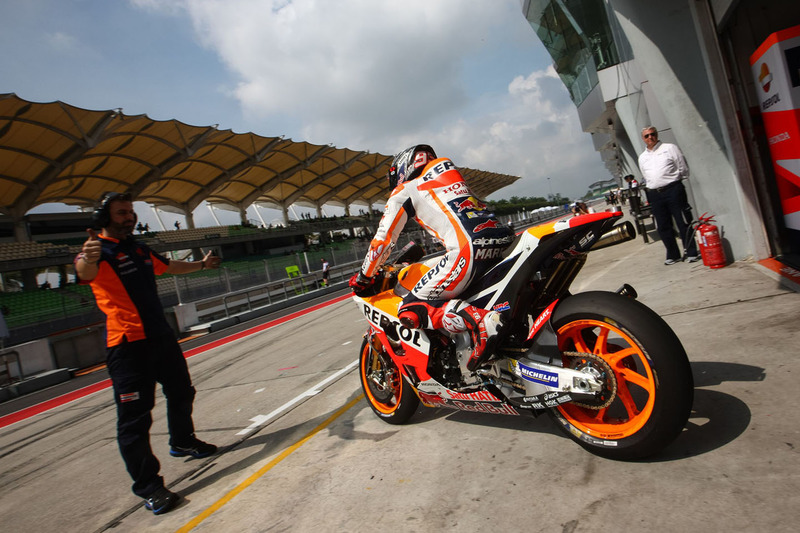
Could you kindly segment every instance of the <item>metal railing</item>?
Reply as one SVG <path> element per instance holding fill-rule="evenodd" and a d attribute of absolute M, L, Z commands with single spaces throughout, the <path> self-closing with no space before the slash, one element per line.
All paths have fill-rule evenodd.
<path fill-rule="evenodd" d="M 214 310 L 221 317 L 231 316 L 235 309 L 251 310 L 263 305 L 268 305 L 297 296 L 297 291 L 306 292 L 319 289 L 321 282 L 321 258 L 326 258 L 330 265 L 330 284 L 344 282 L 355 272 L 363 260 L 369 245 L 368 240 L 358 240 L 345 247 L 322 247 L 254 261 L 234 261 L 218 270 L 180 276 L 162 277 L 158 279 L 159 295 L 165 308 L 181 303 L 196 303 L 199 307 L 214 307 L 212 302 L 219 301 L 219 308 Z M 33 312 L 7 317 L 11 334 L 11 345 L 42 337 L 64 329 L 84 326 L 103 320 L 103 315 L 97 308 L 90 292 L 82 295 L 62 293 L 60 305 L 37 307 Z M 502 220 L 518 228 L 563 216 L 563 211 L 543 214 L 522 212 L 512 216 L 502 216 Z M 402 233 L 396 248 L 400 249 L 411 240 L 419 242 L 432 254 L 442 249 L 420 230 Z M 301 273 L 300 277 L 288 278 L 285 270 L 288 265 L 297 266 Z"/>

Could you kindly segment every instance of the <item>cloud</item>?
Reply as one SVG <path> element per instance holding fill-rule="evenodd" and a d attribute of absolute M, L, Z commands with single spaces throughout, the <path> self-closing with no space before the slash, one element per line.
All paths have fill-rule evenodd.
<path fill-rule="evenodd" d="M 500 22 L 499 11 L 493 2 L 456 0 L 387 2 L 370 0 L 312 1 L 204 0 L 183 3 L 183 7 L 191 19 L 200 42 L 215 52 L 237 80 L 233 93 L 241 104 L 244 113 L 254 121 L 267 120 L 274 116 L 290 116 L 304 124 L 303 133 L 314 137 L 313 142 L 341 141 L 365 143 L 379 137 L 387 137 L 386 130 L 392 129 L 392 137 L 417 130 L 455 112 L 467 104 L 466 85 L 463 73 L 465 58 L 475 53 L 481 42 L 479 37 Z M 160 5 L 173 10 L 175 3 L 138 0 L 152 9 Z"/>
<path fill-rule="evenodd" d="M 457 165 L 522 176 L 515 184 L 496 193 L 493 197 L 506 198 L 513 196 L 547 196 L 550 192 L 573 198 L 585 195 L 589 184 L 600 179 L 608 179 L 608 174 L 592 144 L 589 134 L 580 131 L 576 110 L 552 66 L 515 79 L 509 83 L 505 106 L 499 111 L 459 122 L 440 132 L 437 144 L 448 146 L 458 156 Z"/>
<path fill-rule="evenodd" d="M 271 132 L 314 143 L 389 153 L 425 141 L 461 165 L 523 176 L 522 182 L 499 193 L 505 198 L 513 188 L 519 196 L 546 195 L 549 189 L 571 196 L 581 196 L 591 182 L 608 177 L 587 135 L 578 130 L 576 109 L 551 65 L 504 81 L 498 80 L 492 64 L 513 54 L 513 28 L 536 40 L 521 13 L 518 1 L 454 0 L 407 0 L 400 2 L 369 0 L 340 0 L 335 2 L 316 0 L 134 0 L 134 5 L 152 12 L 189 17 L 199 44 L 213 51 L 231 74 L 230 94 L 238 101 L 247 124 L 257 132 L 269 123 Z M 480 57 L 486 64 L 474 64 Z M 505 86 L 504 93 L 494 89 Z"/>
<path fill-rule="evenodd" d="M 74 49 L 78 47 L 78 41 L 74 36 L 61 32 L 56 32 L 46 35 L 46 40 L 50 46 L 57 50 Z"/>
<path fill-rule="evenodd" d="M 73 34 L 62 31 L 55 31 L 43 34 L 42 44 L 52 52 L 52 56 L 56 62 L 68 59 L 74 60 L 79 59 L 85 61 L 99 61 L 103 56 L 95 50 L 89 45 Z"/>

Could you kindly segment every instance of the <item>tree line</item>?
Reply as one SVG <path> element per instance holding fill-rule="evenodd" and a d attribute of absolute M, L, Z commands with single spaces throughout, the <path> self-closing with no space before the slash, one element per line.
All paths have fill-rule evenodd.
<path fill-rule="evenodd" d="M 529 211 L 543 207 L 550 206 L 561 206 L 571 201 L 567 198 L 561 197 L 559 193 L 547 199 L 542 197 L 523 197 L 513 196 L 509 199 L 503 199 L 495 201 L 485 201 L 489 208 L 497 215 L 507 215 L 516 213 L 524 210 Z"/>

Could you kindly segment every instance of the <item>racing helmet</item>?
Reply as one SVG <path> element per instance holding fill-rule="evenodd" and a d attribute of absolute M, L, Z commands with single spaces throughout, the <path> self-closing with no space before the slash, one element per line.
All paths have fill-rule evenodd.
<path fill-rule="evenodd" d="M 390 191 L 395 189 L 398 185 L 412 180 L 419 176 L 426 165 L 431 161 L 437 157 L 431 146 L 422 144 L 409 148 L 397 154 L 394 159 L 389 169 L 388 176 Z"/>

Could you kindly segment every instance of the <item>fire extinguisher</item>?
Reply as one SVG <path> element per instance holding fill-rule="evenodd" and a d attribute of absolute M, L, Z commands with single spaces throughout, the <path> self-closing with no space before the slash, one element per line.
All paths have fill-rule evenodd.
<path fill-rule="evenodd" d="M 713 222 L 713 216 L 707 216 L 705 212 L 693 225 L 695 228 L 697 244 L 701 254 L 703 264 L 713 269 L 725 267 L 727 263 L 718 228 Z"/>

